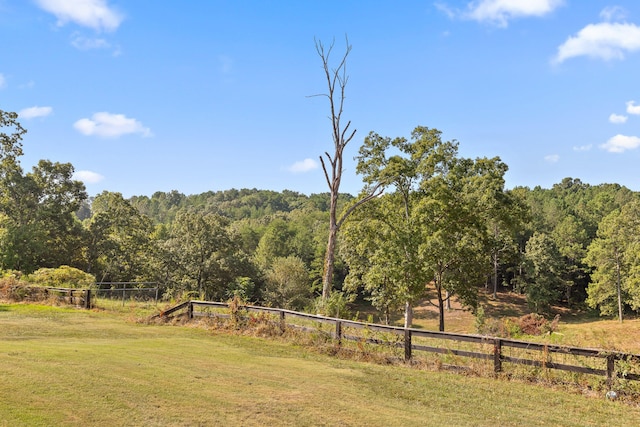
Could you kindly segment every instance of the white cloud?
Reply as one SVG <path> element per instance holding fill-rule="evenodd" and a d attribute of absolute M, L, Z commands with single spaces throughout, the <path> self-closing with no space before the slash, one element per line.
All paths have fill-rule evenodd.
<path fill-rule="evenodd" d="M 544 157 L 544 160 L 549 163 L 556 163 L 559 161 L 560 157 L 559 155 L 555 154 L 551 155 L 548 155 Z"/>
<path fill-rule="evenodd" d="M 632 136 L 627 136 L 619 134 L 611 138 L 604 144 L 599 146 L 607 151 L 615 153 L 621 153 L 627 150 L 632 150 L 638 148 L 640 145 L 640 137 Z"/>
<path fill-rule="evenodd" d="M 112 47 L 109 42 L 102 38 L 88 38 L 81 36 L 75 33 L 70 44 L 80 50 L 105 49 Z"/>
<path fill-rule="evenodd" d="M 585 56 L 593 58 L 601 59 L 606 61 L 614 59 L 624 59 L 625 53 L 640 50 L 640 27 L 633 24 L 623 23 L 614 23 L 605 22 L 596 24 L 589 24 L 577 33 L 577 35 L 569 37 L 563 44 L 558 47 L 558 51 L 552 62 L 556 63 L 560 63 L 572 57 Z"/>
<path fill-rule="evenodd" d="M 6 87 L 6 79 L 2 73 L 0 73 L 0 89 L 2 89 Z"/>
<path fill-rule="evenodd" d="M 104 180 L 104 176 L 95 172 L 83 170 L 81 171 L 76 171 L 73 175 L 73 179 L 82 181 L 87 184 L 94 184 L 100 182 Z"/>
<path fill-rule="evenodd" d="M 474 20 L 481 22 L 488 22 L 501 27 L 507 27 L 509 21 L 518 18 L 531 16 L 538 17 L 543 16 L 551 12 L 563 4 L 564 0 L 477 0 L 468 3 L 466 11 L 461 14 L 463 18 Z M 439 7 L 441 10 L 446 11 L 446 7 Z"/>
<path fill-rule="evenodd" d="M 19 117 L 24 119 L 28 119 L 47 116 L 52 113 L 53 109 L 49 106 L 43 107 L 35 106 L 33 107 L 25 108 L 18 113 Z"/>
<path fill-rule="evenodd" d="M 106 138 L 116 138 L 123 135 L 130 134 L 139 134 L 145 137 L 152 136 L 151 130 L 135 119 L 127 117 L 121 114 L 113 114 L 106 112 L 94 113 L 91 119 L 85 118 L 79 120 L 74 123 L 74 128 L 84 135 L 93 136 L 93 135 Z"/>
<path fill-rule="evenodd" d="M 620 21 L 625 19 L 627 14 L 626 10 L 619 6 L 611 6 L 606 8 L 601 11 L 600 16 L 604 20 L 609 22 L 612 21 Z"/>
<path fill-rule="evenodd" d="M 635 115 L 640 115 L 640 105 L 635 105 L 635 101 L 628 101 L 626 104 L 627 108 L 626 109 L 627 113 Z"/>
<path fill-rule="evenodd" d="M 116 30 L 124 18 L 122 14 L 112 7 L 108 5 L 107 0 L 36 0 L 37 4 L 46 11 L 51 13 L 56 16 L 58 20 L 57 25 L 62 26 L 69 22 L 73 22 L 79 25 L 91 28 L 99 31 L 104 30 L 111 31 Z"/>
<path fill-rule="evenodd" d="M 574 146 L 573 149 L 575 151 L 587 151 L 591 150 L 592 146 L 592 144 L 587 144 L 589 145 L 578 146 Z"/>
<path fill-rule="evenodd" d="M 308 158 L 301 161 L 296 162 L 287 169 L 293 173 L 304 173 L 318 168 L 318 163 L 312 159 Z"/>
<path fill-rule="evenodd" d="M 616 124 L 622 124 L 627 122 L 628 117 L 623 115 L 620 115 L 613 113 L 609 116 L 609 122 Z"/>

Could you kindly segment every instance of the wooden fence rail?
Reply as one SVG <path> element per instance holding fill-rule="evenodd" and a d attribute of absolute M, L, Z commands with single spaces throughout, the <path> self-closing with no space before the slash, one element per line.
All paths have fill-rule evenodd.
<path fill-rule="evenodd" d="M 250 312 L 268 313 L 277 316 L 281 331 L 284 332 L 287 326 L 308 330 L 313 329 L 318 330 L 318 327 L 312 328 L 296 324 L 294 319 L 301 319 L 331 326 L 330 336 L 339 343 L 343 340 L 359 341 L 374 344 L 385 344 L 403 348 L 405 361 L 413 359 L 414 351 L 419 351 L 492 361 L 494 373 L 502 372 L 504 363 L 518 364 L 540 368 L 552 369 L 577 373 L 604 376 L 610 386 L 616 377 L 634 381 L 640 381 L 640 373 L 636 372 L 629 372 L 629 366 L 616 372 L 616 362 L 633 362 L 636 370 L 640 371 L 640 355 L 596 349 L 545 344 L 495 337 L 467 334 L 449 333 L 391 326 L 354 321 L 292 311 L 283 309 L 247 305 L 240 307 Z M 205 310 L 218 309 L 225 309 L 229 307 L 228 303 L 191 300 L 180 304 L 155 316 L 160 318 L 171 315 L 185 309 L 190 319 L 201 316 L 211 316 L 228 317 L 221 313 L 210 313 Z M 452 349 L 440 346 L 431 346 L 418 343 L 418 339 L 432 339 L 468 343 L 490 348 L 490 352 L 472 351 L 465 349 Z M 552 354 L 603 360 L 603 368 L 573 365 L 551 361 Z M 395 341 L 345 334 L 346 329 L 364 330 L 390 334 L 396 337 Z M 516 357 L 506 354 L 505 348 L 512 348 L 527 352 L 539 352 L 543 357 L 536 360 L 524 357 Z"/>
<path fill-rule="evenodd" d="M 43 287 L 45 296 L 54 295 L 64 300 L 70 304 L 80 306 L 86 309 L 92 309 L 92 299 L 95 295 L 93 294 L 91 289 L 63 288 L 59 287 Z"/>

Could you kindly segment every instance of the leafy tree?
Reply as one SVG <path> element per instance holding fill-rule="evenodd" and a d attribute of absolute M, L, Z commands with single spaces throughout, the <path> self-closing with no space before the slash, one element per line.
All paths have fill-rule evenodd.
<path fill-rule="evenodd" d="M 74 214 L 86 198 L 84 186 L 80 181 L 73 180 L 73 166 L 68 163 L 62 163 L 40 160 L 30 173 L 24 174 L 19 162 L 19 157 L 23 154 L 21 140 L 26 131 L 18 124 L 16 113 L 6 113 L 0 110 L 0 129 L 6 127 L 13 130 L 11 134 L 0 132 L 0 210 L 3 214 L 2 224 L 5 234 L 3 241 L 2 266 L 6 268 L 19 269 L 29 273 L 39 267 L 52 267 L 64 264 L 80 265 L 81 261 L 81 227 Z"/>
<path fill-rule="evenodd" d="M 264 269 L 268 269 L 275 258 L 282 257 L 286 257 L 294 254 L 294 250 L 292 246 L 292 241 L 295 236 L 295 231 L 291 228 L 289 223 L 285 219 L 279 218 L 270 222 L 260 240 L 256 249 L 255 256 L 258 264 Z"/>
<path fill-rule="evenodd" d="M 587 302 L 591 307 L 599 308 L 602 315 L 609 315 L 616 312 L 621 323 L 623 319 L 623 305 L 628 304 L 635 310 L 640 310 L 640 238 L 640 204 L 637 200 L 623 206 L 621 210 L 615 210 L 605 217 L 599 224 L 596 237 L 588 247 L 585 261 L 593 270 L 589 286 Z"/>
<path fill-rule="evenodd" d="M 484 254 L 487 247 L 486 217 L 494 204 L 495 190 L 503 185 L 502 176 L 506 168 L 497 158 L 472 160 L 457 157 L 457 142 L 441 142 L 441 131 L 418 126 L 412 133 L 411 141 L 401 138 L 392 139 L 372 133 L 366 138 L 358 157 L 358 173 L 362 174 L 367 188 L 381 186 L 393 191 L 386 194 L 372 206 L 374 211 L 367 210 L 368 218 L 358 217 L 359 221 L 374 221 L 373 229 L 359 223 L 351 227 L 350 244 L 361 243 L 344 250 L 351 269 L 349 283 L 371 281 L 364 286 L 377 288 L 372 292 L 392 301 L 405 300 L 405 327 L 411 326 L 413 304 L 425 295 L 426 288 L 433 285 L 439 310 L 440 330 L 444 330 L 444 310 L 447 299 L 456 294 L 464 305 L 474 308 L 477 302 L 477 286 L 489 270 L 489 259 Z M 376 278 L 365 271 L 376 268 Z"/>
<path fill-rule="evenodd" d="M 286 257 L 278 257 L 274 259 L 266 274 L 266 284 L 264 292 L 264 300 L 269 305 L 292 310 L 302 309 L 308 303 L 311 294 L 310 287 L 309 274 L 303 260 L 296 256 L 290 256 Z"/>
<path fill-rule="evenodd" d="M 562 219 L 553 231 L 551 235 L 558 250 L 563 259 L 564 268 L 562 270 L 563 274 L 562 278 L 565 297 L 568 304 L 571 304 L 571 299 L 572 291 L 586 276 L 586 266 L 582 263 L 586 254 L 587 236 L 587 229 L 576 216 L 569 214 Z"/>
<path fill-rule="evenodd" d="M 562 279 L 564 265 L 559 251 L 551 237 L 544 233 L 535 233 L 527 243 L 526 247 L 525 262 L 525 274 L 526 280 L 523 286 L 529 306 L 537 313 L 549 311 L 551 305 L 557 301 L 565 284 Z"/>
<path fill-rule="evenodd" d="M 149 259 L 152 253 L 151 238 L 153 227 L 149 218 L 142 215 L 119 193 L 106 191 L 96 196 L 92 204 L 93 213 L 90 219 L 86 220 L 87 236 L 87 252 L 88 266 L 87 271 L 95 275 L 101 281 L 131 281 L 143 279 L 148 275 Z"/>
<path fill-rule="evenodd" d="M 384 195 L 356 211 L 344 225 L 340 251 L 350 269 L 344 284 L 346 290 L 355 293 L 361 288 L 368 294 L 367 298 L 378 311 L 382 313 L 384 322 L 389 324 L 392 314 L 404 307 L 407 301 L 415 300 L 423 296 L 425 283 L 430 279 L 421 275 L 421 271 L 411 262 L 417 251 L 417 240 L 411 229 L 402 226 L 407 222 L 402 210 L 396 205 L 397 199 L 390 195 Z M 409 315 L 406 319 L 411 320 Z"/>
<path fill-rule="evenodd" d="M 164 268 L 168 271 L 169 281 L 174 290 L 195 291 L 203 298 L 223 299 L 227 295 L 228 291 L 240 277 L 253 277 L 254 270 L 246 257 L 240 249 L 240 242 L 238 237 L 230 232 L 228 228 L 228 220 L 218 215 L 212 214 L 202 215 L 190 210 L 178 212 L 175 222 L 171 226 L 169 237 L 163 244 L 165 257 L 163 259 Z"/>

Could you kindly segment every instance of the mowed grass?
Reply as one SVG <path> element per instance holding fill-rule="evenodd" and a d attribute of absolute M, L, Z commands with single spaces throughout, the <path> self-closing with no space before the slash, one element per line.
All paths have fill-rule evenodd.
<path fill-rule="evenodd" d="M 473 377 L 443 372 L 427 372 L 403 366 L 385 366 L 331 358 L 283 341 L 231 335 L 188 326 L 148 325 L 130 322 L 124 315 L 45 306 L 0 304 L 0 426 L 51 426 L 80 425 L 139 426 L 280 425 L 311 426 L 421 426 L 428 425 L 521 426 L 594 426 L 601 425 L 636 426 L 640 421 L 640 408 L 529 384 Z"/>

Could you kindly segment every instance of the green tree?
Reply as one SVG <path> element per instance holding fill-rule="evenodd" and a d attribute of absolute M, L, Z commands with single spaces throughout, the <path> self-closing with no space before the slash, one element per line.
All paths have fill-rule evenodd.
<path fill-rule="evenodd" d="M 270 222 L 260 240 L 256 249 L 255 254 L 256 260 L 259 266 L 265 270 L 269 268 L 275 258 L 282 257 L 286 257 L 294 254 L 294 250 L 292 243 L 295 236 L 295 232 L 290 226 L 287 220 L 281 218 L 277 218 Z"/>
<path fill-rule="evenodd" d="M 266 274 L 266 283 L 264 293 L 264 299 L 267 304 L 273 306 L 287 309 L 296 310 L 302 309 L 308 303 L 311 294 L 310 287 L 309 273 L 303 260 L 296 256 L 289 256 L 287 257 L 278 257 L 273 260 L 271 265 Z"/>
<path fill-rule="evenodd" d="M 73 179 L 73 166 L 68 163 L 62 163 L 40 160 L 30 173 L 24 174 L 18 158 L 23 154 L 21 140 L 26 131 L 18 124 L 16 113 L 7 113 L 0 110 L 0 191 L 0 210 L 4 215 L 1 220 L 5 235 L 2 244 L 2 267 L 22 270 L 28 273 L 39 267 L 54 267 L 63 264 L 79 265 L 81 263 L 82 229 L 75 216 L 75 212 L 87 197 L 82 183 Z M 6 133 L 3 128 L 9 128 L 11 133 Z"/>
<path fill-rule="evenodd" d="M 601 314 L 608 315 L 617 312 L 620 322 L 622 322 L 624 305 L 628 304 L 633 310 L 640 310 L 640 238 L 640 203 L 636 200 L 625 205 L 619 210 L 615 210 L 605 217 L 599 224 L 596 238 L 588 246 L 585 261 L 593 270 L 590 283 L 587 290 L 588 294 L 587 302 L 591 307 L 600 309 Z"/>
<path fill-rule="evenodd" d="M 394 301 L 403 298 L 405 305 L 405 327 L 412 325 L 412 304 L 424 297 L 426 289 L 433 287 L 439 310 L 440 330 L 444 330 L 444 312 L 446 301 L 454 295 L 466 306 L 474 308 L 477 302 L 477 286 L 490 271 L 489 257 L 485 255 L 488 245 L 486 220 L 495 201 L 495 190 L 503 185 L 502 176 L 507 167 L 498 159 L 464 159 L 457 156 L 458 142 L 442 142 L 440 130 L 418 127 L 412 133 L 411 141 L 401 138 L 392 139 L 372 133 L 366 138 L 358 157 L 358 173 L 362 174 L 367 189 L 383 186 L 387 192 L 375 205 L 375 211 L 367 210 L 368 218 L 359 217 L 359 221 L 375 221 L 375 229 L 357 224 L 352 226 L 350 244 L 360 241 L 360 245 L 345 249 L 345 255 L 354 274 L 348 281 L 355 284 L 368 276 L 364 272 L 368 265 L 382 265 L 375 282 L 366 286 L 376 286 L 379 294 Z M 389 259 L 389 270 L 383 261 Z"/>
<path fill-rule="evenodd" d="M 152 253 L 151 236 L 153 229 L 150 219 L 140 213 L 119 193 L 105 191 L 96 196 L 92 204 L 92 217 L 86 221 L 87 237 L 87 271 L 95 275 L 99 281 L 132 281 L 144 279 L 148 275 L 149 259 Z"/>
<path fill-rule="evenodd" d="M 234 287 L 238 279 L 242 277 L 255 277 L 254 269 L 242 251 L 239 237 L 229 230 L 229 221 L 220 215 L 212 214 L 202 214 L 189 210 L 178 212 L 175 222 L 171 226 L 169 237 L 163 244 L 165 257 L 163 259 L 164 267 L 169 273 L 169 286 L 178 291 L 195 291 L 203 298 L 224 299 L 227 295 L 229 289 Z"/>
<path fill-rule="evenodd" d="M 536 313 L 547 312 L 552 304 L 558 301 L 561 292 L 565 284 L 562 278 L 564 265 L 559 251 L 551 237 L 544 233 L 535 233 L 529 240 L 526 245 L 525 262 L 525 282 L 523 286 L 527 301 L 529 305 Z"/>

